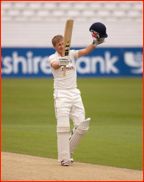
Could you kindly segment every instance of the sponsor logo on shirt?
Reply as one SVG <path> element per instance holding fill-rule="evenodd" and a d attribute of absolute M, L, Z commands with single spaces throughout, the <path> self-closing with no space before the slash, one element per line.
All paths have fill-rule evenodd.
<path fill-rule="evenodd" d="M 66 70 L 74 70 L 76 68 L 73 66 L 69 66 L 71 67 L 66 67 Z M 62 70 L 63 72 L 63 68 L 62 66 Z"/>

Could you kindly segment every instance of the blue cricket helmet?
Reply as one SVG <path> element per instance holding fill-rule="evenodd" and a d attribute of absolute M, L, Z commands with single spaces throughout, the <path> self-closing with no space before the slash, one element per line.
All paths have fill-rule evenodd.
<path fill-rule="evenodd" d="M 99 22 L 95 22 L 97 23 L 92 24 L 90 28 L 89 27 L 89 31 L 92 31 L 90 32 L 94 31 L 99 33 L 101 39 L 102 38 L 107 38 L 108 36 L 106 33 L 106 29 L 105 25 Z"/>

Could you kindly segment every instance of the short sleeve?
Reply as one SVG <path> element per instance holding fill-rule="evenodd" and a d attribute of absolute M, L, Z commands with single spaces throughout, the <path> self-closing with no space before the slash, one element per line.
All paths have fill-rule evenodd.
<path fill-rule="evenodd" d="M 75 60 L 76 59 L 78 58 L 78 50 L 71 50 L 71 53 Z"/>
<path fill-rule="evenodd" d="M 50 64 L 54 61 L 56 61 L 56 60 L 55 56 L 51 55 L 48 59 L 49 64 L 52 65 Z"/>

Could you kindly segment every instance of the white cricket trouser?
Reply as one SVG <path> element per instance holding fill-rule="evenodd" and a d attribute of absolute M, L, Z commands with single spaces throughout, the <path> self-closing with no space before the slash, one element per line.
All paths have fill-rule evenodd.
<path fill-rule="evenodd" d="M 55 109 L 55 113 L 57 120 L 59 116 L 65 114 L 69 116 L 72 120 L 74 122 L 74 126 L 78 126 L 84 119 L 85 121 L 85 111 L 82 100 L 80 90 L 76 88 L 72 89 L 62 90 L 56 90 L 54 91 Z"/>
<path fill-rule="evenodd" d="M 81 122 L 85 120 L 85 110 L 82 102 L 80 90 L 76 88 L 72 89 L 62 90 L 56 90 L 54 91 L 55 109 L 55 113 L 57 121 L 57 131 L 58 141 L 57 139 L 58 147 L 58 161 L 60 162 L 63 160 L 70 160 L 69 138 L 70 126 L 69 122 L 69 118 L 71 118 L 73 122 L 75 127 L 77 127 Z"/>

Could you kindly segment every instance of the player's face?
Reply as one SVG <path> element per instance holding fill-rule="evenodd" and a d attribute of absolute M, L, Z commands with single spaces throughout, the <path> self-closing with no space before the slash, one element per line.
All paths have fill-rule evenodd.
<path fill-rule="evenodd" d="M 57 42 L 54 48 L 55 48 L 58 53 L 61 54 L 63 53 L 63 47 L 64 41 L 62 40 L 58 42 Z"/>

